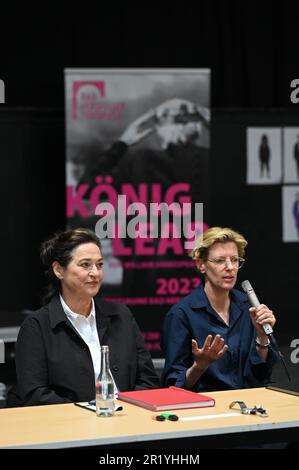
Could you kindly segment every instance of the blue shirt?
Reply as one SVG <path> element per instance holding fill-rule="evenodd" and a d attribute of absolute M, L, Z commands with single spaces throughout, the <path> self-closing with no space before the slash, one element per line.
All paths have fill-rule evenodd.
<path fill-rule="evenodd" d="M 191 340 L 195 339 L 200 349 L 203 345 L 206 338 L 209 334 L 214 336 L 219 333 L 229 348 L 220 359 L 212 363 L 199 379 L 192 389 L 196 391 L 210 391 L 246 388 L 262 386 L 269 380 L 273 364 L 279 359 L 269 346 L 267 361 L 262 360 L 257 351 L 255 345 L 256 333 L 249 315 L 249 307 L 246 294 L 234 289 L 230 291 L 230 301 L 229 326 L 224 322 L 210 304 L 202 285 L 170 309 L 166 316 L 164 324 L 162 345 L 165 355 L 165 365 L 163 373 L 164 386 L 174 385 L 182 388 L 186 387 L 186 371 L 194 363 L 191 347 Z"/>

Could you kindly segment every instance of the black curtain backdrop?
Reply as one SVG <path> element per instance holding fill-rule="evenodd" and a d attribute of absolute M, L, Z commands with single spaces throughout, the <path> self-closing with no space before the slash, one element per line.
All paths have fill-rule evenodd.
<path fill-rule="evenodd" d="M 0 327 L 3 313 L 25 309 L 37 308 L 40 304 L 41 294 L 43 287 L 43 275 L 39 258 L 39 249 L 40 243 L 55 231 L 65 227 L 65 176 L 64 115 L 63 110 L 10 108 L 0 107 L 0 144 L 1 166 L 1 197 L 0 204 L 2 227 L 0 234 L 0 242 L 2 249 L 1 257 L 3 268 L 0 275 L 1 285 L 0 318 Z M 6 316 L 8 324 L 13 324 L 13 320 L 9 323 L 9 315 Z"/>
<path fill-rule="evenodd" d="M 299 16 L 299 3 L 294 1 L 276 2 L 272 1 L 202 0 L 182 2 L 162 2 L 138 5 L 134 2 L 112 1 L 108 2 L 86 1 L 79 5 L 70 1 L 60 2 L 57 6 L 52 2 L 45 2 L 39 6 L 18 2 L 5 2 L 1 7 L 0 43 L 1 47 L 0 76 L 6 82 L 7 103 L 12 106 L 62 106 L 64 98 L 63 67 L 208 67 L 212 69 L 212 85 L 211 102 L 213 107 L 270 107 L 290 106 L 289 85 L 291 80 L 299 76 L 299 66 L 297 54 Z"/>
<path fill-rule="evenodd" d="M 246 187 L 246 126 L 299 126 L 299 107 L 290 103 L 290 81 L 299 77 L 299 63 L 297 51 L 299 18 L 299 4 L 287 1 L 280 4 L 267 1 L 240 2 L 232 0 L 224 2 L 209 1 L 177 2 L 135 6 L 119 1 L 109 2 L 109 7 L 102 2 L 85 2 L 80 6 L 69 1 L 56 5 L 46 3 L 31 7 L 28 3 L 2 6 L 0 36 L 0 77 L 6 84 L 6 105 L 0 105 L 1 204 L 2 226 L 0 238 L 2 248 L 1 291 L 0 312 L 39 307 L 42 282 L 38 251 L 41 241 L 51 233 L 65 226 L 64 178 L 65 164 L 64 91 L 63 71 L 64 67 L 206 67 L 212 70 L 211 102 L 212 106 L 211 195 L 211 224 L 228 225 L 242 232 L 249 239 L 248 258 L 242 279 L 249 278 L 261 299 L 279 312 L 280 334 L 287 341 L 298 336 L 297 292 L 298 284 L 298 243 L 283 244 L 281 229 L 281 186 Z"/>

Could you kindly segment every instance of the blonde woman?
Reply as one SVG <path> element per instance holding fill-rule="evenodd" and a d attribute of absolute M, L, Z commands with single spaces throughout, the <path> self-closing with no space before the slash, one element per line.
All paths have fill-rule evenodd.
<path fill-rule="evenodd" d="M 170 309 L 165 319 L 163 338 L 163 347 L 165 355 L 165 364 L 163 379 L 165 386 L 173 385 L 197 391 L 204 390 L 209 391 L 263 386 L 270 376 L 272 367 L 277 360 L 277 356 L 271 348 L 268 338 L 265 334 L 262 325 L 268 323 L 273 327 L 276 321 L 273 312 L 263 303 L 257 308 L 249 308 L 246 295 L 234 288 L 239 270 L 245 262 L 244 258 L 247 242 L 243 236 L 230 228 L 212 227 L 203 233 L 196 242 L 192 254 L 203 283 L 190 294 Z"/>

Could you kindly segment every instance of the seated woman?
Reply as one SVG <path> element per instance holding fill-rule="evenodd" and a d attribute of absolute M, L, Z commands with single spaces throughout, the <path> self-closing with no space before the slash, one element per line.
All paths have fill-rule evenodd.
<path fill-rule="evenodd" d="M 57 234 L 42 244 L 41 257 L 49 282 L 47 304 L 24 321 L 19 332 L 16 348 L 16 368 L 19 394 L 23 405 L 42 405 L 93 400 L 95 396 L 95 381 L 100 371 L 100 345 L 107 344 L 110 350 L 110 367 L 116 386 L 119 391 L 153 388 L 159 387 L 159 380 L 155 372 L 150 355 L 146 348 L 142 335 L 129 309 L 123 304 L 106 302 L 95 298 L 99 291 L 104 277 L 100 242 L 95 233 L 87 229 L 79 228 Z"/>
<path fill-rule="evenodd" d="M 238 269 L 242 267 L 244 261 L 243 257 L 247 243 L 243 236 L 229 228 L 211 227 L 196 241 L 192 256 L 205 284 L 196 288 L 193 292 L 171 308 L 165 318 L 163 340 L 163 347 L 165 354 L 165 364 L 163 379 L 165 386 L 173 385 L 197 391 L 209 391 L 245 388 L 263 386 L 270 376 L 273 365 L 278 359 L 261 325 L 268 323 L 273 327 L 276 321 L 273 312 L 263 303 L 257 308 L 249 308 L 246 294 L 234 288 L 237 278 Z"/>

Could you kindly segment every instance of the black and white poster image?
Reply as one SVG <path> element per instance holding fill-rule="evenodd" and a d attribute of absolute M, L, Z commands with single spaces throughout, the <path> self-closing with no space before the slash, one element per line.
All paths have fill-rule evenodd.
<path fill-rule="evenodd" d="M 284 186 L 282 189 L 282 208 L 283 230 L 283 242 L 299 242 L 299 185 L 294 185 L 292 186 Z"/>
<path fill-rule="evenodd" d="M 287 127 L 283 129 L 284 155 L 284 183 L 299 183 L 299 127 Z"/>
<path fill-rule="evenodd" d="M 247 129 L 247 185 L 260 185 L 279 184 L 282 179 L 282 150 L 281 146 L 282 140 L 282 135 L 281 128 L 271 128 L 261 127 L 255 128 L 251 127 Z"/>

